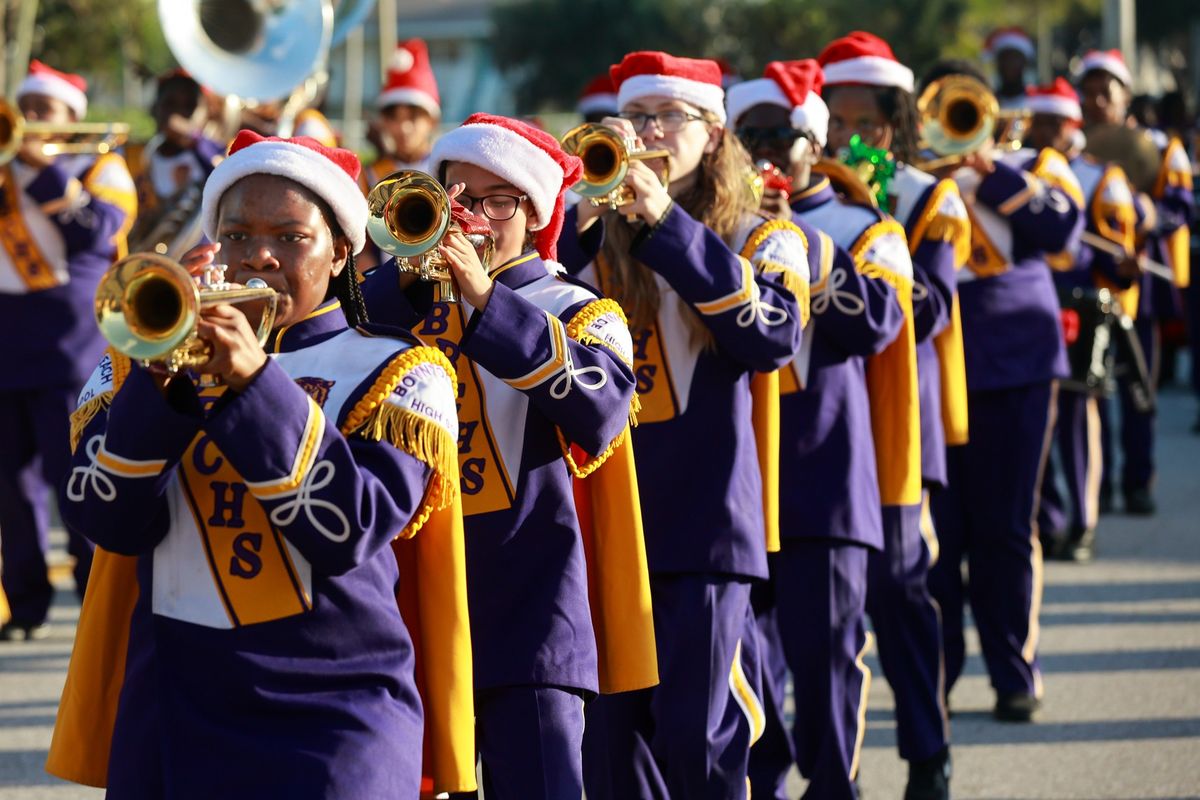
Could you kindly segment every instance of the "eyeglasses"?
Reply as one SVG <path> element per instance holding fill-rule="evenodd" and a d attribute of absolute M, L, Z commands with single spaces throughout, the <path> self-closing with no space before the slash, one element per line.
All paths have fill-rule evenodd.
<path fill-rule="evenodd" d="M 653 121 L 663 133 L 677 132 L 683 129 L 685 125 L 692 121 L 703 121 L 705 117 L 680 110 L 667 110 L 656 114 L 636 112 L 620 114 L 620 118 L 628 120 L 637 132 L 644 130 L 649 122 Z"/>
<path fill-rule="evenodd" d="M 758 127 L 738 127 L 735 132 L 737 137 L 749 151 L 760 147 L 783 150 L 791 148 L 795 141 L 803 137 L 807 138 L 805 133 L 794 128 L 785 127 L 762 128 Z"/>
<path fill-rule="evenodd" d="M 469 211 L 474 213 L 476 205 L 481 206 L 483 215 L 494 221 L 506 221 L 513 218 L 521 202 L 527 199 L 527 195 L 516 196 L 501 194 L 496 194 L 483 197 L 474 197 L 464 193 L 458 195 L 456 199 Z"/>

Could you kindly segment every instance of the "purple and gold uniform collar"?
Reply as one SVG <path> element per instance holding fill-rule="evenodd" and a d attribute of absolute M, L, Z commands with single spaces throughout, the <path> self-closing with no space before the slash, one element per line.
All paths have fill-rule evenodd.
<path fill-rule="evenodd" d="M 790 203 L 793 210 L 798 213 L 802 213 L 822 205 L 828 202 L 836 197 L 829 178 L 823 175 L 814 175 L 815 180 L 806 188 L 793 194 L 790 199 Z"/>
<path fill-rule="evenodd" d="M 292 352 L 317 343 L 330 337 L 347 328 L 347 322 L 339 300 L 333 299 L 324 302 L 303 318 L 293 323 L 281 327 L 273 331 L 267 342 L 266 349 L 268 353 Z"/>
<path fill-rule="evenodd" d="M 517 289 L 530 283 L 537 279 L 544 278 L 548 273 L 545 263 L 536 251 L 530 251 L 490 270 L 489 275 L 492 279 L 512 289 Z"/>

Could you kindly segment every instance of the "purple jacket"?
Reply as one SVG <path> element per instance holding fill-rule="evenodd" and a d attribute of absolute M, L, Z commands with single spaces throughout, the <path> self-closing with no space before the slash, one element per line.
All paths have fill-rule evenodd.
<path fill-rule="evenodd" d="M 118 252 L 114 238 L 126 223 L 126 211 L 86 190 L 81 181 L 90 170 L 94 160 L 62 158 L 38 172 L 15 159 L 0 171 L 0 336 L 14 349 L 11 368 L 0 378 L 0 390 L 81 386 L 100 357 L 104 343 L 97 330 L 93 308 L 96 285 Z"/>
<path fill-rule="evenodd" d="M 1085 218 L 1069 187 L 1076 182 L 1065 159 L 1052 150 L 1021 151 L 996 162 L 994 172 L 981 180 L 972 170 L 962 169 L 953 176 L 965 198 L 975 197 L 967 206 L 972 218 L 972 256 L 958 276 L 968 388 L 972 391 L 1011 388 L 1052 380 L 1067 373 L 1058 301 L 1046 256 L 1073 249 Z"/>
<path fill-rule="evenodd" d="M 794 231 L 774 232 L 744 257 L 679 207 L 673 205 L 655 229 L 643 228 L 633 241 L 631 254 L 655 273 L 661 300 L 655 326 L 633 332 L 633 363 L 643 407 L 633 437 L 650 574 L 711 573 L 763 578 L 767 576 L 761 478 L 752 419 L 750 383 L 753 371 L 772 371 L 791 360 L 799 348 L 802 325 L 801 301 L 785 287 L 789 281 L 808 283 L 803 238 Z M 566 269 L 611 295 L 611 277 L 596 261 L 603 242 L 603 219 L 579 238 L 571 209 L 558 247 Z M 712 337 L 712 347 L 703 346 L 688 329 L 688 315 L 695 315 Z M 764 221 L 757 217 L 747 220 L 742 238 L 751 234 Z"/>
<path fill-rule="evenodd" d="M 394 599 L 399 570 L 389 545 L 423 510 L 432 466 L 390 442 L 342 430 L 372 430 L 371 415 L 397 414 L 421 431 L 449 438 L 456 427 L 452 382 L 440 354 L 388 336 L 349 330 L 337 301 L 330 301 L 307 318 L 276 333 L 270 362 L 243 392 L 199 391 L 187 380 L 176 380 L 164 398 L 147 372 L 135 365 L 114 394 L 113 361 L 106 356 L 85 390 L 79 414 L 95 414 L 83 429 L 61 504 L 65 524 L 112 552 L 139 557 L 139 586 L 110 765 L 110 787 L 139 786 L 161 774 L 182 797 L 236 796 L 253 786 L 297 796 L 390 796 L 419 782 L 423 710 L 413 680 L 413 646 Z"/>
<path fill-rule="evenodd" d="M 626 326 L 591 290 L 556 274 L 533 252 L 491 270 L 496 285 L 485 309 L 477 313 L 464 304 L 431 304 L 428 285 L 417 284 L 407 293 L 401 291 L 394 259 L 373 271 L 362 286 L 371 318 L 412 329 L 420 339 L 443 350 L 459 374 L 459 448 L 465 518 L 468 588 L 477 689 L 519 685 L 552 685 L 597 691 L 596 645 L 589 608 L 587 576 L 571 477 L 565 465 L 559 433 L 593 455 L 604 453 L 627 426 L 634 383 L 629 363 L 630 343 Z"/>

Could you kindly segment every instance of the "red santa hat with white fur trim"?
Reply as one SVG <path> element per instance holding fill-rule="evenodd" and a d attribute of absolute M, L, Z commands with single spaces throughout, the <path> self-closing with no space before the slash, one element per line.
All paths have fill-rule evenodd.
<path fill-rule="evenodd" d="M 579 114 L 584 115 L 596 113 L 608 113 L 614 116 L 618 108 L 616 90 L 609 72 L 605 71 L 591 80 L 584 88 L 577 103 L 576 110 Z"/>
<path fill-rule="evenodd" d="M 797 61 L 769 63 L 764 71 L 764 77 L 744 82 L 731 87 L 727 93 L 728 115 L 734 123 L 747 111 L 754 106 L 762 104 L 774 105 L 789 110 L 792 127 L 811 134 L 822 147 L 826 144 L 829 118 L 828 108 L 820 96 L 823 80 L 822 68 L 813 58 Z"/>
<path fill-rule="evenodd" d="M 824 71 L 824 86 L 852 84 L 898 88 L 911 93 L 914 89 L 915 81 L 912 70 L 900 63 L 887 42 L 879 37 L 863 31 L 855 31 L 828 44 L 816 59 Z"/>
<path fill-rule="evenodd" d="M 422 108 L 435 118 L 441 118 L 440 98 L 437 83 L 429 59 L 427 47 L 423 40 L 414 38 L 398 44 L 389 64 L 384 85 L 376 101 L 377 108 L 382 109 L 392 105 L 404 104 Z"/>
<path fill-rule="evenodd" d="M 87 81 L 81 76 L 56 70 L 35 59 L 30 62 L 28 73 L 18 89 L 16 96 L 18 101 L 23 97 L 30 94 L 40 94 L 60 100 L 72 110 L 78 120 L 82 120 L 86 115 L 88 103 L 86 95 Z"/>
<path fill-rule="evenodd" d="M 984 55 L 993 59 L 1005 50 L 1014 50 L 1022 54 L 1028 59 L 1032 60 L 1036 54 L 1033 40 L 1022 28 L 1013 26 L 994 30 L 986 39 L 984 45 Z"/>
<path fill-rule="evenodd" d="M 552 261 L 556 256 L 556 244 L 562 229 L 565 214 L 564 197 L 566 190 L 576 183 L 582 173 L 582 161 L 564 151 L 555 137 L 527 123 L 507 117 L 478 113 L 467 118 L 461 126 L 437 139 L 430 157 L 430 171 L 439 175 L 444 164 L 451 162 L 467 163 L 485 170 L 508 182 L 527 196 L 536 215 L 534 245 L 543 259 Z"/>
<path fill-rule="evenodd" d="M 215 167 L 204 185 L 201 215 L 204 233 L 211 241 L 217 241 L 217 226 L 220 203 L 225 192 L 242 178 L 261 174 L 279 176 L 299 183 L 324 200 L 333 212 L 342 231 L 350 240 L 355 255 L 365 247 L 368 206 L 357 179 L 362 165 L 354 153 L 346 149 L 325 147 L 310 137 L 281 138 L 261 136 L 249 130 L 241 130 L 230 147 L 228 156 Z"/>
<path fill-rule="evenodd" d="M 1132 88 L 1133 78 L 1120 50 L 1114 49 L 1105 51 L 1091 50 L 1083 56 L 1078 74 L 1082 77 L 1093 71 L 1103 71 L 1113 76 L 1128 88 Z"/>
<path fill-rule="evenodd" d="M 1029 87 L 1024 107 L 1034 114 L 1045 114 L 1059 116 L 1077 122 L 1082 122 L 1082 112 L 1077 93 L 1070 83 L 1060 76 L 1051 84 L 1045 86 Z"/>
<path fill-rule="evenodd" d="M 630 103 L 647 97 L 662 97 L 680 100 L 716 116 L 723 125 L 726 119 L 724 103 L 725 95 L 722 85 L 721 67 L 714 60 L 677 57 L 660 51 L 638 51 L 626 55 L 621 62 L 611 68 L 610 73 L 618 94 L 618 108 L 623 109 Z"/>

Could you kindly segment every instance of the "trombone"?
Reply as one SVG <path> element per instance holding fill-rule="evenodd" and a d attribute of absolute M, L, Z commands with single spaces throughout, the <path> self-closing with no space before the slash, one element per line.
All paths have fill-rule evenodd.
<path fill-rule="evenodd" d="M 367 198 L 368 212 L 367 233 L 378 248 L 396 257 L 399 272 L 417 275 L 420 280 L 436 282 L 435 301 L 454 302 L 458 299 L 452 271 L 437 249 L 446 234 L 462 228 L 452 219 L 450 198 L 447 192 L 431 175 L 415 170 L 401 170 L 386 177 L 370 190 Z M 484 269 L 488 267 L 494 252 L 494 239 L 490 236 L 467 233 L 467 238 L 480 254 Z"/>
<path fill-rule="evenodd" d="M 278 294 L 256 277 L 242 287 L 224 282 L 224 266 L 210 267 L 202 276 L 194 278 L 177 262 L 158 254 L 136 253 L 116 262 L 101 279 L 95 295 L 94 310 L 98 326 L 105 339 L 120 353 L 146 366 L 157 363 L 173 374 L 182 369 L 204 365 L 210 357 L 209 345 L 197 336 L 197 324 L 202 309 L 222 303 L 266 301 L 256 333 L 260 346 L 265 343 L 275 323 Z"/>
<path fill-rule="evenodd" d="M 5 165 L 15 157 L 20 150 L 26 138 L 59 137 L 72 137 L 70 141 L 41 140 L 40 145 L 42 153 L 47 156 L 87 153 L 106 154 L 125 142 L 129 132 L 129 126 L 123 123 L 76 123 L 56 124 L 26 120 L 18 108 L 0 97 L 0 166 Z"/>
<path fill-rule="evenodd" d="M 603 125 L 588 123 L 572 129 L 561 139 L 563 150 L 580 158 L 583 163 L 583 176 L 572 188 L 574 192 L 588 199 L 593 207 L 606 206 L 613 211 L 634 201 L 634 193 L 624 184 L 631 160 L 667 159 L 670 155 L 668 150 L 638 150 L 620 134 Z M 669 166 L 664 164 L 661 180 L 664 187 L 669 186 Z"/>
<path fill-rule="evenodd" d="M 1021 148 L 1021 137 L 1028 125 L 1030 112 L 1001 110 L 995 95 L 980 81 L 967 75 L 950 75 L 930 83 L 917 101 L 924 148 L 932 151 L 940 157 L 914 165 L 923 170 L 932 170 L 958 163 L 967 155 L 981 151 L 989 141 L 995 141 L 998 150 L 1015 151 Z"/>

